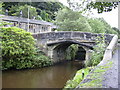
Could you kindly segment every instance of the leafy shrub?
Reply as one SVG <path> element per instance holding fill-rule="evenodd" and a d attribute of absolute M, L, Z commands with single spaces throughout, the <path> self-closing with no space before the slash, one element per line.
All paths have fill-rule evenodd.
<path fill-rule="evenodd" d="M 36 51 L 34 39 L 30 33 L 25 31 L 25 30 L 15 27 L 8 27 L 10 28 L 3 27 L 5 28 L 1 28 L 1 32 L 0 35 L 2 39 L 1 43 L 2 45 L 2 67 L 3 71 L 4 69 L 15 68 L 15 69 L 30 68 L 46 66 L 51 63 L 49 58 L 43 55 L 39 55 L 39 57 Z"/>
<path fill-rule="evenodd" d="M 66 53 L 66 60 L 74 60 L 75 58 L 76 53 L 78 50 L 78 45 L 73 44 L 67 48 Z"/>
<path fill-rule="evenodd" d="M 35 54 L 34 39 L 29 32 L 26 32 L 25 30 L 15 27 L 4 27 L 2 28 L 1 29 L 1 33 L 0 35 L 2 39 L 1 44 L 2 42 L 2 54 L 3 64 L 3 68 L 17 67 L 18 69 L 22 64 L 22 67 L 21 68 L 26 66 L 23 64 L 31 61 L 27 60 L 29 57 L 34 55 Z M 14 63 L 16 62 L 21 62 L 21 65 Z"/>
<path fill-rule="evenodd" d="M 97 44 L 94 48 L 94 51 L 92 52 L 91 59 L 86 61 L 85 60 L 85 65 L 88 66 L 95 66 L 100 63 L 100 62 L 102 59 L 103 58 L 106 45 L 104 41 L 104 35 L 102 38 L 98 38 L 97 42 L 96 40 Z"/>
<path fill-rule="evenodd" d="M 88 62 L 87 60 L 85 64 L 87 65 L 85 66 L 95 66 L 100 63 L 100 62 L 102 59 L 104 54 L 104 50 L 100 50 L 99 47 L 95 47 L 98 49 L 99 49 L 99 51 L 97 50 L 98 51 L 93 51 L 92 54 L 91 58 Z M 99 43 L 99 45 L 100 45 L 100 44 Z M 101 43 L 101 45 L 102 45 L 102 44 Z"/>
<path fill-rule="evenodd" d="M 46 56 L 40 53 L 36 55 L 35 55 L 33 60 L 34 60 L 32 63 L 32 64 L 34 68 L 39 67 L 43 67 L 52 65 L 52 63 L 49 57 Z"/>

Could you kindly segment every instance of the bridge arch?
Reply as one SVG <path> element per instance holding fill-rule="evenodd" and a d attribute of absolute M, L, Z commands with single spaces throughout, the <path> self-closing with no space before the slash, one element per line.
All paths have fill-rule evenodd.
<path fill-rule="evenodd" d="M 59 43 L 59 41 L 52 43 L 47 43 L 48 51 L 48 56 L 50 56 L 53 61 L 53 62 L 57 62 L 61 61 L 66 60 L 66 56 L 67 56 L 66 50 L 70 45 L 75 44 L 79 45 L 79 49 L 77 53 L 79 54 L 77 54 L 75 59 L 79 60 L 82 59 L 80 60 L 84 60 L 88 59 L 88 51 L 94 48 L 91 48 L 93 47 L 85 44 L 83 44 L 82 43 L 75 41 L 69 40 L 67 41 L 60 41 Z"/>
<path fill-rule="evenodd" d="M 97 38 L 98 40 L 98 37 L 101 38 L 103 37 L 103 34 L 98 34 L 85 32 L 73 31 L 56 31 L 58 32 L 53 32 L 39 33 L 33 34 L 33 36 L 36 40 L 36 46 L 38 46 L 40 50 L 41 50 L 48 56 L 50 56 L 51 60 L 55 61 L 57 60 L 54 60 L 55 55 L 57 58 L 57 55 L 53 54 L 58 51 L 58 53 L 60 53 L 59 49 L 61 49 L 61 52 L 65 50 L 66 48 L 72 44 L 78 44 L 83 47 L 84 47 L 83 52 L 85 48 L 86 54 L 86 60 L 89 60 L 91 51 L 91 48 L 92 50 L 95 44 Z M 104 37 L 106 44 L 110 44 L 109 43 L 113 37 L 115 35 L 105 34 L 104 33 Z M 65 57 L 59 56 L 63 58 Z M 65 55 L 64 52 L 63 54 Z M 64 49 L 63 47 L 64 45 Z"/>

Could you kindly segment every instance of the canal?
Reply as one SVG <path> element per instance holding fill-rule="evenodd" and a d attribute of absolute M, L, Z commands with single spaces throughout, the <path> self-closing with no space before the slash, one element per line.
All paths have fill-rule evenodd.
<path fill-rule="evenodd" d="M 5 88 L 63 88 L 67 81 L 68 80 L 73 78 L 76 73 L 76 71 L 82 68 L 82 64 L 81 66 L 80 62 L 76 61 L 68 61 L 60 63 L 59 63 L 55 65 L 48 67 L 46 67 L 38 69 L 34 69 L 18 70 L 13 70 L 3 71 L 2 74 L 2 87 Z"/>

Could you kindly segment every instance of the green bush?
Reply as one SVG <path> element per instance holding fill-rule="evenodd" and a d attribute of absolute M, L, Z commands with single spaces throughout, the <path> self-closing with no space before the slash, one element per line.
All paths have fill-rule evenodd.
<path fill-rule="evenodd" d="M 51 64 L 50 59 L 44 55 L 40 54 L 39 57 L 36 51 L 34 39 L 31 34 L 31 33 L 25 31 L 25 30 L 15 27 L 3 27 L 5 28 L 1 28 L 1 32 L 0 35 L 2 39 L 1 41 L 2 47 L 2 68 L 3 70 L 11 68 L 19 69 L 26 68 L 30 68 L 46 66 L 49 64 Z"/>
<path fill-rule="evenodd" d="M 31 62 L 27 59 L 29 59 L 29 57 L 33 56 L 35 53 L 34 39 L 29 32 L 26 32 L 25 30 L 15 27 L 3 27 L 2 29 L 1 27 L 1 32 L 0 36 L 2 37 L 1 45 L 2 43 L 2 53 L 3 67 L 4 69 L 14 67 L 18 68 L 22 67 L 20 68 L 27 67 L 24 63 Z M 16 62 L 21 62 L 21 65 L 17 63 L 16 65 Z"/>
<path fill-rule="evenodd" d="M 76 53 L 78 50 L 78 45 L 73 44 L 69 46 L 66 51 L 66 60 L 74 60 L 75 58 Z"/>
<path fill-rule="evenodd" d="M 95 65 L 99 64 L 103 57 L 104 53 L 104 51 L 99 49 L 99 47 L 96 47 L 100 50 L 98 51 L 93 51 L 92 54 L 90 61 L 86 61 L 85 65 L 86 63 L 86 66 L 97 66 Z M 99 45 L 100 45 L 100 44 L 99 43 Z"/>
<path fill-rule="evenodd" d="M 99 64 L 102 59 L 103 58 L 106 45 L 104 41 L 104 35 L 103 38 L 98 38 L 98 40 L 96 40 L 97 44 L 94 48 L 94 51 L 92 52 L 91 59 L 86 61 L 85 62 L 85 66 L 87 67 L 91 66 L 95 66 Z"/>
<path fill-rule="evenodd" d="M 51 60 L 46 56 L 45 55 L 41 55 L 37 54 L 39 55 L 35 56 L 33 64 L 34 67 L 43 67 L 48 66 L 52 64 Z"/>

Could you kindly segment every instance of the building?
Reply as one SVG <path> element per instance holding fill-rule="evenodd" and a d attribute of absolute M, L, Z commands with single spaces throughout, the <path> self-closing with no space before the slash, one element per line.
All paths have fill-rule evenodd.
<path fill-rule="evenodd" d="M 11 27 L 16 26 L 25 30 L 32 33 L 36 33 L 47 32 L 51 32 L 53 28 L 54 30 L 56 27 L 57 26 L 53 25 L 53 23 L 40 20 L 31 19 L 19 17 L 13 16 L 0 15 L 0 18 L 3 19 L 1 20 L 9 23 L 11 23 L 4 26 L 7 27 Z"/>

